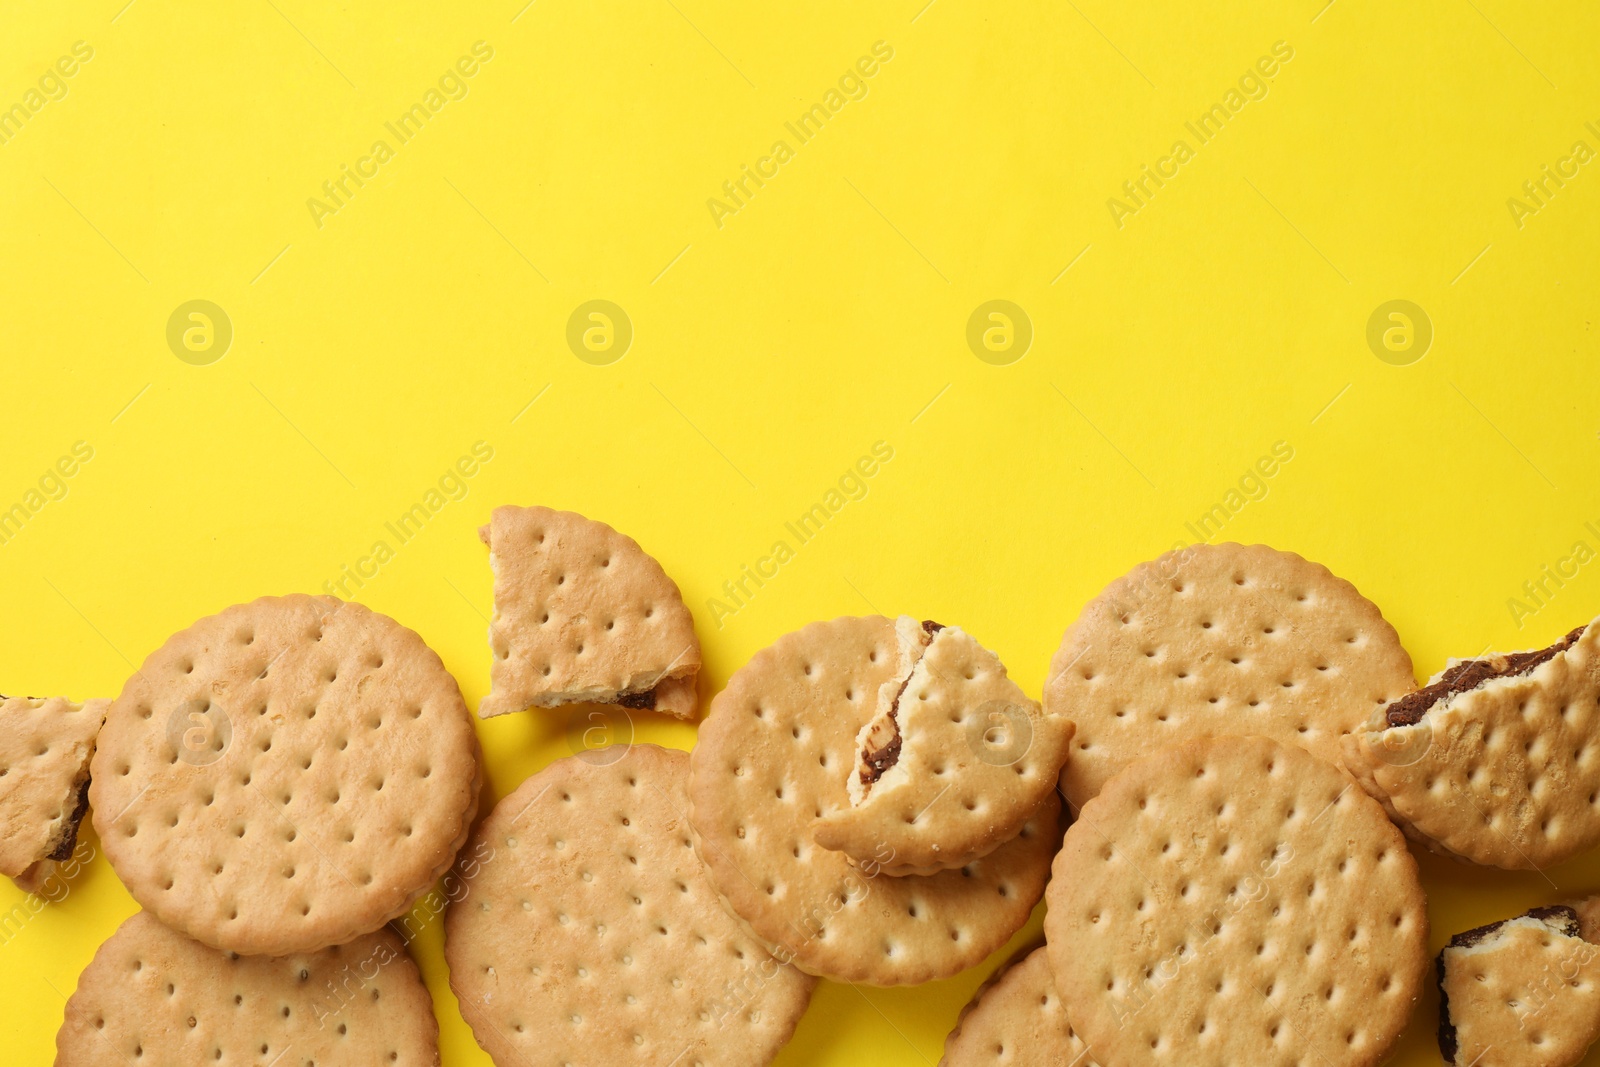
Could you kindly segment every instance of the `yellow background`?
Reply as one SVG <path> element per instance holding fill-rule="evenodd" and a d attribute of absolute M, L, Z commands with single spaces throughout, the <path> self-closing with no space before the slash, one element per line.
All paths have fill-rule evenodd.
<path fill-rule="evenodd" d="M 1595 376 L 1600 165 L 1590 162 L 1520 228 L 1506 201 L 1600 125 L 1600 18 L 1591 4 L 1453 0 L 1210 4 L 830 2 L 791 7 L 683 0 L 313 4 L 306 1 L 11 3 L 0 28 L 0 107 L 19 100 L 79 40 L 95 52 L 0 152 L 0 507 L 10 507 L 78 440 L 95 454 L 0 552 L 0 689 L 106 697 L 170 633 L 228 604 L 270 592 L 323 590 L 479 440 L 495 457 L 357 594 L 421 632 L 477 702 L 487 689 L 490 571 L 474 531 L 498 502 L 579 509 L 636 536 L 681 584 L 705 642 L 709 695 L 753 652 L 810 619 L 878 610 L 961 623 L 996 650 L 1035 695 L 1062 630 L 1105 581 L 1174 544 L 1278 440 L 1295 455 L 1220 531 L 1325 561 L 1383 607 L 1426 677 L 1449 656 L 1543 644 L 1600 609 L 1600 563 L 1586 566 L 1537 612 L 1517 620 L 1506 603 L 1581 540 L 1600 550 L 1600 390 Z M 102 859 L 0 949 L 0 1042 L 10 1063 L 46 1063 L 75 976 L 133 904 Z M 985 967 L 928 987 L 885 991 L 824 983 L 781 1064 L 930 1063 Z M 1425 862 L 1435 937 L 1600 885 L 1600 862 L 1515 875 Z M 880 439 L 895 457 L 746 607 L 714 624 L 708 602 Z M 720 229 L 706 203 L 881 40 L 894 57 Z M 479 40 L 494 57 L 320 229 L 306 205 Z M 1105 202 L 1166 152 L 1278 40 L 1294 59 L 1120 229 Z M 496 798 L 568 748 L 559 717 L 510 716 L 480 726 Z M 996 297 L 1024 307 L 1035 333 L 1027 355 L 1005 367 L 979 361 L 964 340 L 972 309 Z M 1382 363 L 1365 342 L 1368 315 L 1393 298 L 1420 304 L 1435 329 L 1431 350 L 1408 367 Z M 166 345 L 167 317 L 192 298 L 216 302 L 233 322 L 232 348 L 210 366 L 182 363 Z M 567 316 L 593 298 L 624 307 L 635 335 L 621 361 L 591 366 L 566 347 Z M 420 948 L 452 1066 L 485 1063 L 449 996 L 435 924 Z M 1431 992 L 1396 1062 L 1435 1063 Z M 693 730 L 641 718 L 639 737 L 688 747 Z"/>

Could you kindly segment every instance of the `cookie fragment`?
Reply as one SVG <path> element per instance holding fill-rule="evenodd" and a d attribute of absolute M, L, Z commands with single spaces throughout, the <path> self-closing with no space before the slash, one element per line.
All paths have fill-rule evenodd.
<path fill-rule="evenodd" d="M 1298 748 L 1255 736 L 1191 740 L 1139 761 L 1111 781 L 1080 813 L 1055 861 L 1045 925 L 1054 977 L 1076 1032 L 1102 1063 L 1232 1067 L 1329 1063 L 1358 1067 L 1382 1063 L 1404 1029 L 1420 991 L 1428 960 L 1426 904 L 1415 861 L 1380 807 L 1338 770 Z"/>
<path fill-rule="evenodd" d="M 1257 735 L 1296 745 L 1337 765 L 1342 737 L 1365 722 L 1370 712 L 1414 689 L 1411 660 L 1377 607 L 1325 567 L 1264 545 L 1194 544 L 1135 567 L 1092 600 L 1068 630 L 1052 663 L 1044 694 L 1044 711 L 1077 723 L 1071 756 L 1061 777 L 1063 792 L 1076 810 L 1120 770 L 1164 746 L 1211 734 Z"/>
<path fill-rule="evenodd" d="M 694 850 L 687 816 L 688 755 L 641 744 L 616 752 L 608 763 L 565 758 L 532 776 L 501 802 L 479 828 L 471 849 L 479 867 L 464 896 L 447 912 L 445 948 L 452 988 L 478 1041 L 498 1063 L 761 1065 L 769 1062 L 789 1039 L 810 998 L 815 980 L 770 955 L 724 908 Z"/>
<path fill-rule="evenodd" d="M 691 756 L 691 819 L 710 878 L 730 907 L 760 939 L 812 975 L 877 985 L 915 984 L 949 976 L 981 961 L 1021 928 L 1042 893 L 1058 835 L 1059 803 L 1053 791 L 1008 842 L 978 861 L 927 876 L 888 877 L 898 857 L 889 847 L 862 866 L 814 841 L 818 819 L 851 806 L 846 778 L 857 764 L 859 732 L 877 713 L 881 687 L 900 676 L 900 642 L 893 619 L 876 616 L 818 622 L 782 637 L 739 669 L 712 703 Z"/>
<path fill-rule="evenodd" d="M 1064 1005 L 1055 987 L 1045 946 L 1026 948 L 981 986 L 961 1015 L 956 1027 L 947 1038 L 941 1067 L 1099 1067 L 1069 1024 Z"/>
<path fill-rule="evenodd" d="M 481 780 L 476 736 L 456 681 L 416 633 L 356 603 L 295 594 L 236 606 L 199 621 L 153 652 L 110 708 L 92 764 L 92 817 L 106 856 L 135 899 L 163 922 L 213 947 L 248 954 L 284 955 L 342 944 L 407 911 L 451 865 L 471 826 Z"/>
<path fill-rule="evenodd" d="M 696 681 L 702 658 L 691 616 L 675 583 L 635 541 L 600 521 L 543 507 L 497 507 L 479 534 L 488 546 L 494 575 L 494 616 L 488 633 L 492 650 L 491 691 L 480 704 L 479 715 L 485 718 L 535 707 L 548 708 L 577 703 L 611 703 L 692 719 L 697 708 Z"/>
<path fill-rule="evenodd" d="M 98 950 L 67 1003 L 64 1022 L 57 1036 L 57 1067 L 100 1067 L 111 1064 L 381 1064 L 397 1067 L 438 1067 L 438 1028 L 429 994 L 401 939 L 385 928 L 343 946 L 279 958 L 240 956 L 206 947 L 164 926 L 146 911 L 129 918 Z"/>
<path fill-rule="evenodd" d="M 1594 912 L 1595 897 L 1582 903 L 1533 908 L 1525 914 L 1454 935 L 1435 961 L 1440 997 L 1439 1047 L 1445 1062 L 1460 1067 L 1572 1067 L 1581 1061 L 1600 1033 L 1600 952 L 1592 922 L 1586 925 L 1582 916 Z"/>
<path fill-rule="evenodd" d="M 80 705 L 63 698 L 0 697 L 0 873 L 13 878 L 26 891 L 35 891 L 56 863 L 70 858 L 75 850 L 79 827 L 86 813 L 90 761 L 110 700 L 89 700 Z"/>
<path fill-rule="evenodd" d="M 895 674 L 878 689 L 876 714 L 857 736 L 858 761 L 846 777 L 850 805 L 825 813 L 816 826 L 815 839 L 823 847 L 844 852 L 852 861 L 890 875 L 929 874 L 966 865 L 1010 841 L 1054 789 L 1073 729 L 1072 723 L 1050 718 L 1010 679 L 998 658 L 960 628 L 901 617 L 896 623 L 900 661 Z M 894 862 L 882 862 L 887 851 L 893 851 Z"/>
<path fill-rule="evenodd" d="M 1410 835 L 1439 852 L 1476 863 L 1511 869 L 1539 869 L 1563 862 L 1600 844 L 1600 745 L 1594 737 L 1600 714 L 1600 622 L 1576 629 L 1542 650 L 1501 654 L 1455 662 L 1415 693 L 1374 711 L 1364 726 L 1343 742 L 1344 765 Z"/>

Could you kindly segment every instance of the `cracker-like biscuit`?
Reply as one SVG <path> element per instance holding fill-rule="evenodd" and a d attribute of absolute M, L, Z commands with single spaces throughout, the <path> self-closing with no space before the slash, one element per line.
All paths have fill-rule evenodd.
<path fill-rule="evenodd" d="M 1008 676 L 1000 660 L 963 630 L 901 616 L 896 623 L 900 647 L 900 670 L 879 689 L 876 714 L 857 737 L 858 762 L 848 771 L 849 806 L 824 814 L 814 835 L 821 846 L 843 852 L 859 865 L 878 865 L 888 875 L 926 874 L 967 865 L 1010 840 L 1053 790 L 1072 735 L 1073 723 L 1047 717 Z M 895 852 L 894 863 L 881 864 L 885 848 Z"/>
<path fill-rule="evenodd" d="M 295 595 L 231 607 L 170 638 L 129 681 L 110 709 L 92 765 L 93 821 L 107 857 L 136 900 L 164 922 L 214 947 L 249 954 L 284 955 L 343 943 L 405 912 L 449 867 L 470 829 L 481 781 L 476 736 L 456 682 L 418 635 L 383 615 L 334 598 Z"/>
<path fill-rule="evenodd" d="M 1060 784 L 1074 811 L 1097 793 L 1108 779 L 1135 760 L 1168 745 L 1211 734 L 1257 735 L 1300 746 L 1329 763 L 1339 763 L 1341 737 L 1362 725 L 1372 710 L 1415 688 L 1411 660 L 1377 607 L 1323 566 L 1263 545 L 1192 545 L 1136 567 L 1093 599 L 1066 633 L 1052 664 L 1044 693 L 1045 712 L 1073 720 L 1078 728 Z"/>
<path fill-rule="evenodd" d="M 499 1064 L 662 1064 L 741 1067 L 768 1063 L 789 1039 L 808 1003 L 815 980 L 772 957 L 724 908 L 694 850 L 687 815 L 688 755 L 647 744 L 610 751 L 606 761 L 565 758 L 539 771 L 500 802 L 478 830 L 471 850 L 478 868 L 464 895 L 446 913 L 446 952 L 452 988 L 479 1042 Z"/>
<path fill-rule="evenodd" d="M 816 845 L 813 834 L 819 819 L 850 804 L 845 774 L 856 765 L 858 733 L 876 713 L 878 692 L 900 670 L 899 643 L 893 620 L 876 616 L 813 623 L 757 653 L 714 699 L 691 756 L 691 814 L 701 855 L 721 895 L 757 936 L 810 974 L 877 985 L 915 984 L 949 976 L 979 962 L 1021 928 L 1042 892 L 1058 837 L 1059 802 L 1053 791 L 1011 841 L 966 867 L 926 876 L 892 877 L 882 872 L 898 858 L 886 847 L 872 865 L 853 865 L 845 854 Z M 978 804 L 956 785 L 954 802 Z"/>
<path fill-rule="evenodd" d="M 1113 779 L 1080 813 L 1055 861 L 1045 924 L 1054 976 L 1075 1030 L 1102 1063 L 1232 1067 L 1328 1063 L 1356 1067 L 1381 1063 L 1407 1024 L 1427 969 L 1428 912 L 1415 861 L 1381 807 L 1340 771 L 1296 747 L 1257 737 L 1217 737 L 1190 741 L 1146 758 Z"/>
<path fill-rule="evenodd" d="M 960 1015 L 956 1028 L 947 1036 L 941 1067 L 1099 1067 L 1069 1024 L 1064 1005 L 1055 987 L 1045 946 L 1026 948 L 982 985 Z"/>
<path fill-rule="evenodd" d="M 689 719 L 697 709 L 696 680 L 702 658 L 692 619 L 676 584 L 634 540 L 598 521 L 577 514 L 540 507 L 497 507 L 479 534 L 488 546 L 494 574 L 494 614 L 488 634 L 492 650 L 491 691 L 480 704 L 479 715 L 485 718 L 535 707 L 549 708 L 576 703 L 614 703 Z"/>
<path fill-rule="evenodd" d="M 1364 727 L 1344 741 L 1344 764 L 1410 834 L 1439 851 L 1476 863 L 1511 869 L 1539 869 L 1561 862 L 1600 844 L 1600 743 L 1594 735 L 1600 724 L 1600 619 L 1576 629 L 1545 649 L 1454 662 L 1422 689 L 1373 712 Z"/>
<path fill-rule="evenodd" d="M 389 1067 L 432 1067 L 439 1064 L 438 1029 L 429 994 L 401 939 L 386 928 L 342 946 L 280 958 L 240 956 L 207 947 L 168 928 L 144 911 L 125 921 L 103 945 L 81 975 L 57 1037 L 56 1067 L 101 1067 L 126 1064 L 174 1065 L 243 1064 L 288 1067 L 380 1064 Z"/>
<path fill-rule="evenodd" d="M 1439 1046 L 1445 1063 L 1461 1067 L 1574 1067 L 1600 1034 L 1600 946 L 1589 940 L 1595 932 L 1586 929 L 1579 909 L 1592 910 L 1593 898 L 1587 903 L 1534 908 L 1523 915 L 1455 935 L 1435 960 L 1440 996 Z"/>
<path fill-rule="evenodd" d="M 0 873 L 12 877 L 26 890 L 35 891 L 56 862 L 69 859 L 75 849 L 79 827 L 87 810 L 90 761 L 110 700 L 89 700 L 80 705 L 63 698 L 0 697 Z"/>

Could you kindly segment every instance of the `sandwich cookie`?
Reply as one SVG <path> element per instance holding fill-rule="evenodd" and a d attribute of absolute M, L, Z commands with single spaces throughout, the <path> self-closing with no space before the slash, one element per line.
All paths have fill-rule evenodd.
<path fill-rule="evenodd" d="M 1377 607 L 1325 567 L 1264 546 L 1194 544 L 1138 566 L 1109 585 L 1072 624 L 1052 662 L 1044 694 L 1045 712 L 1077 723 L 1072 752 L 1060 782 L 1073 811 L 1095 795 L 1113 775 L 1136 760 L 1166 746 L 1202 736 L 1224 734 L 1264 736 L 1303 748 L 1329 763 L 1339 763 L 1341 737 L 1363 725 L 1372 711 L 1414 689 L 1411 660 Z"/>
<path fill-rule="evenodd" d="M 633 540 L 601 522 L 573 513 L 538 507 L 501 506 L 493 511 L 490 523 L 480 530 L 494 571 L 494 613 L 488 634 L 492 651 L 491 692 L 480 702 L 479 715 L 485 718 L 535 707 L 550 708 L 577 703 L 614 704 L 693 719 L 697 707 L 696 680 L 701 664 L 700 646 L 678 587 L 655 560 Z"/>
<path fill-rule="evenodd" d="M 379 613 L 330 597 L 294 595 L 240 605 L 195 623 L 151 655 L 111 707 L 93 760 L 90 793 L 95 828 L 110 863 L 137 901 L 163 922 L 213 947 L 245 954 L 285 955 L 342 944 L 404 913 L 449 869 L 471 826 L 481 780 L 476 735 L 456 682 L 418 635 Z"/>
<path fill-rule="evenodd" d="M 387 928 L 362 936 L 344 946 L 282 957 L 245 957 L 212 949 L 171 930 L 144 911 L 124 922 L 102 946 L 81 975 L 57 1037 L 56 1067 L 101 1067 L 108 1064 L 241 1064 L 279 1067 L 385 1065 L 392 1067 L 438 1067 L 438 1028 L 429 994 L 400 938 Z"/>
<path fill-rule="evenodd" d="M 714 699 L 691 756 L 691 817 L 711 880 L 731 908 L 762 941 L 809 973 L 838 980 L 883 985 L 915 984 L 950 976 L 985 959 L 1022 926 L 1041 895 L 1058 837 L 1059 802 L 1051 791 L 1010 840 L 979 860 L 931 875 L 890 876 L 900 856 L 886 842 L 866 864 L 818 844 L 814 835 L 823 819 L 852 807 L 847 778 L 856 771 L 861 730 L 877 716 L 883 686 L 904 677 L 901 641 L 893 619 L 872 616 L 813 623 L 756 654 Z M 956 781 L 940 802 L 978 810 L 984 798 Z"/>
<path fill-rule="evenodd" d="M 1600 713 L 1600 622 L 1576 628 L 1547 648 L 1454 662 L 1423 688 L 1374 712 L 1364 727 L 1344 742 L 1345 765 L 1411 835 L 1438 851 L 1476 863 L 1510 869 L 1540 869 L 1562 862 L 1600 844 L 1600 741 L 1595 736 Z"/>
<path fill-rule="evenodd" d="M 876 713 L 857 736 L 857 761 L 845 781 L 851 805 L 825 814 L 815 829 L 815 841 L 824 847 L 844 852 L 858 866 L 878 865 L 888 875 L 926 874 L 967 865 L 1012 839 L 1055 788 L 1074 724 L 1050 718 L 1009 679 L 1000 660 L 960 628 L 901 617 L 896 623 L 899 662 L 895 675 L 878 690 Z M 894 862 L 882 863 L 885 850 L 893 850 Z"/>
<path fill-rule="evenodd" d="M 569 756 L 536 773 L 500 802 L 476 833 L 477 875 L 447 913 L 445 951 L 452 987 L 479 1043 L 499 1065 L 670 1063 L 679 1067 L 741 1067 L 768 1063 L 789 1039 L 808 1003 L 815 980 L 772 956 L 727 913 L 696 855 L 687 816 L 688 756 L 650 745 L 636 745 L 600 765 Z"/>
<path fill-rule="evenodd" d="M 1000 968 L 976 993 L 947 1039 L 941 1067 L 1099 1067 L 1067 1021 L 1064 1005 L 1055 989 L 1045 946 L 1025 948 L 1017 958 Z"/>
<path fill-rule="evenodd" d="M 1321 1063 L 1360 1067 L 1382 1063 L 1407 1024 L 1428 966 L 1428 915 L 1415 861 L 1380 806 L 1338 770 L 1295 746 L 1257 737 L 1217 737 L 1186 742 L 1134 763 L 1084 806 L 1056 858 L 1045 925 L 1054 978 L 1074 1030 L 1102 1064 L 1237 1067 Z"/>
<path fill-rule="evenodd" d="M 0 697 L 0 873 L 12 877 L 23 890 L 37 893 L 58 863 L 69 860 L 76 849 L 79 827 L 88 810 L 90 762 L 110 700 L 90 700 L 81 705 L 62 698 Z"/>

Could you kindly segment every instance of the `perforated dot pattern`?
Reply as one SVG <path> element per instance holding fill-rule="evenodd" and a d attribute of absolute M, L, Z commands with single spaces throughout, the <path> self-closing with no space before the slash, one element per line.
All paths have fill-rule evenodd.
<path fill-rule="evenodd" d="M 88 772 L 89 762 L 109 701 L 91 700 L 79 705 L 63 698 L 39 699 L 12 697 L 0 700 L 0 873 L 13 877 L 23 874 L 31 865 L 47 856 L 70 829 L 68 825 L 76 813 L 80 784 Z"/>
<path fill-rule="evenodd" d="M 1071 1028 L 1063 1003 L 1053 984 L 1046 948 L 1025 949 L 1026 955 L 998 971 L 976 994 L 947 1039 L 942 1067 L 1100 1067 Z"/>

